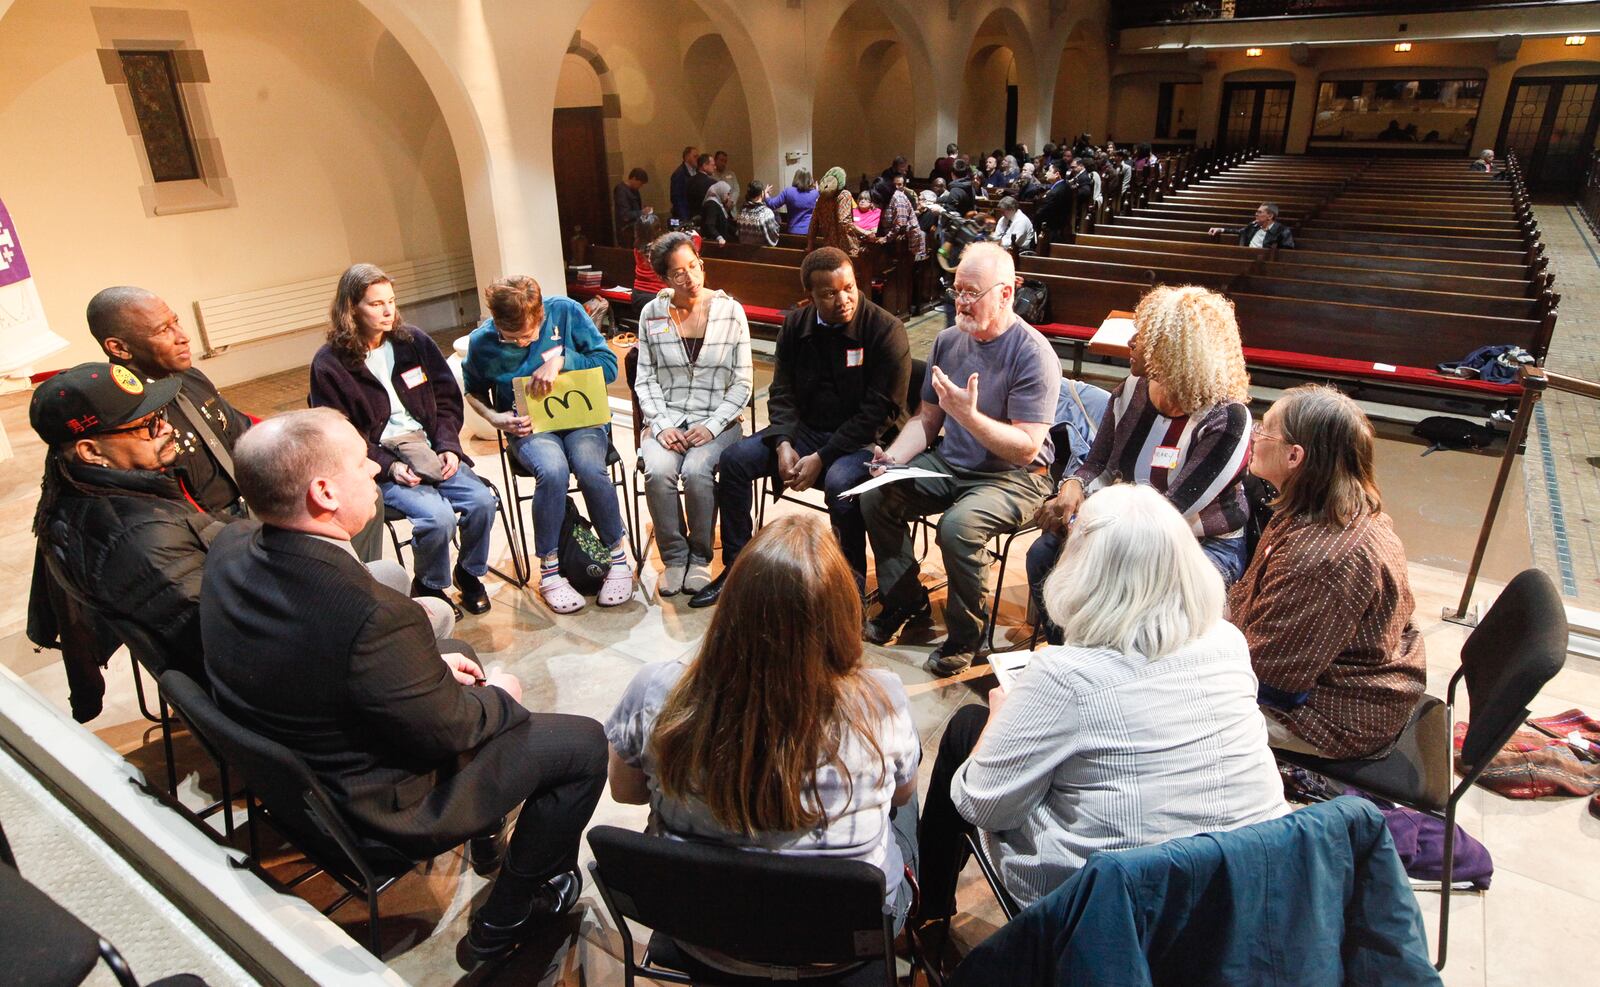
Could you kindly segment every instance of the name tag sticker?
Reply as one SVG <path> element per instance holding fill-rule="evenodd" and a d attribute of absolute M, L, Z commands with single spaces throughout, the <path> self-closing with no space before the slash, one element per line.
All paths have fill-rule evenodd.
<path fill-rule="evenodd" d="M 1373 369 L 1377 371 L 1388 372 L 1396 372 L 1396 366 L 1384 363 L 1373 363 Z"/>
<path fill-rule="evenodd" d="M 671 324 L 670 319 L 664 318 L 655 318 L 646 320 L 646 330 L 649 335 L 658 335 L 667 332 Z"/>
<path fill-rule="evenodd" d="M 852 368 L 862 366 L 864 361 L 864 348 L 852 348 L 846 350 L 846 364 L 847 368 Z"/>
<path fill-rule="evenodd" d="M 423 368 L 419 366 L 403 372 L 401 376 L 402 382 L 409 388 L 414 388 L 426 382 L 428 378 Z"/>
<path fill-rule="evenodd" d="M 1154 451 L 1151 462 L 1152 468 L 1163 469 L 1171 469 L 1177 464 L 1179 457 L 1179 451 L 1177 447 L 1169 446 L 1159 446 Z"/>

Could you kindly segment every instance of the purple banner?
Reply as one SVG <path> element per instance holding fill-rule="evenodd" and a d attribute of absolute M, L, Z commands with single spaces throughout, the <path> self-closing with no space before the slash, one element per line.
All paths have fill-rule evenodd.
<path fill-rule="evenodd" d="M 14 226 L 4 203 L 0 201 L 0 288 L 30 278 L 30 273 Z"/>

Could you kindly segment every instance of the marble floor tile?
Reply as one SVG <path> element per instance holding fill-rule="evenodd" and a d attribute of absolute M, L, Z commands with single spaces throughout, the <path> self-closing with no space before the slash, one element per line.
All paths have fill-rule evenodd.
<path fill-rule="evenodd" d="M 1592 969 L 1592 959 L 1600 949 L 1600 932 L 1589 919 L 1590 900 L 1513 872 L 1496 875 L 1494 886 L 1485 899 L 1486 987 L 1521 987 L 1568 982 Z"/>

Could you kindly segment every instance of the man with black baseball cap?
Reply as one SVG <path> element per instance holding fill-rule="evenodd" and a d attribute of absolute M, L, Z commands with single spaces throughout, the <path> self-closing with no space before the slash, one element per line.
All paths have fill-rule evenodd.
<path fill-rule="evenodd" d="M 28 635 L 37 646 L 62 649 L 67 668 L 74 716 L 84 722 L 98 713 L 104 686 L 97 669 L 128 635 L 117 629 L 130 622 L 160 646 L 164 654 L 142 657 L 201 675 L 201 645 L 197 616 L 204 559 L 216 532 L 241 517 L 227 509 L 208 513 L 194 493 L 178 452 L 174 426 L 167 420 L 181 384 L 175 376 L 148 381 L 121 364 L 85 363 L 49 378 L 36 389 L 30 407 L 30 424 L 49 447 L 34 528 L 38 543 L 29 615 Z M 380 559 L 366 564 L 376 580 L 403 592 L 410 579 L 396 563 Z M 419 600 L 437 637 L 448 636 L 455 624 L 449 605 Z M 71 597 L 87 602 L 89 614 Z"/>
<path fill-rule="evenodd" d="M 180 386 L 173 377 L 147 382 L 123 365 L 87 362 L 49 378 L 37 387 L 30 406 L 30 424 L 48 446 L 41 495 L 34 523 L 38 549 L 29 617 L 29 637 L 40 646 L 62 648 L 67 664 L 74 716 L 83 721 L 98 713 L 103 686 L 93 665 L 103 663 L 131 623 L 163 652 L 143 658 L 201 675 L 198 603 L 204 559 L 211 540 L 234 515 L 205 513 L 186 487 L 182 470 L 169 470 L 178 457 L 173 428 L 166 416 Z M 112 635 L 83 633 L 98 617 L 109 626 Z"/>

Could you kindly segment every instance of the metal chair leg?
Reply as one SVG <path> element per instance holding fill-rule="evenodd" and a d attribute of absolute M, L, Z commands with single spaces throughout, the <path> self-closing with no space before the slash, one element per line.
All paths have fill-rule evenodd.
<path fill-rule="evenodd" d="M 177 794 L 177 775 L 174 748 L 172 737 L 172 719 L 169 706 L 158 690 L 158 702 L 160 709 L 161 720 L 160 725 L 163 747 L 166 763 L 166 770 L 169 794 L 176 800 Z"/>
<path fill-rule="evenodd" d="M 163 722 L 162 717 L 151 712 L 148 705 L 142 680 L 141 669 L 137 659 L 132 654 L 130 649 L 129 657 L 132 668 L 138 706 L 143 717 L 148 721 L 159 724 Z"/>
<path fill-rule="evenodd" d="M 1447 959 L 1448 934 L 1450 911 L 1450 900 L 1452 892 L 1455 833 L 1455 811 L 1457 802 L 1453 799 L 1448 805 L 1445 817 L 1445 833 L 1444 838 L 1438 951 L 1434 969 L 1441 971 L 1444 967 Z"/>

